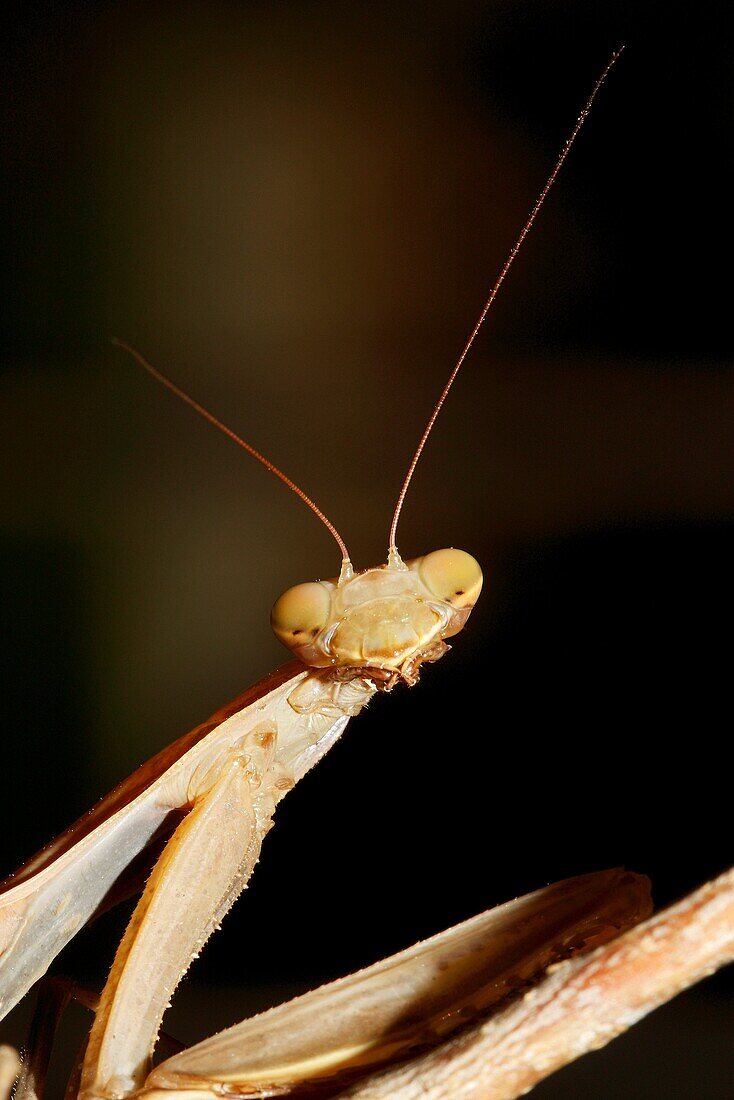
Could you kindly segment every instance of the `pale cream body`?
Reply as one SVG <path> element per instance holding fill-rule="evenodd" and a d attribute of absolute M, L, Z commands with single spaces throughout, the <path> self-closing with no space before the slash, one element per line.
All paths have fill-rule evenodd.
<path fill-rule="evenodd" d="M 191 961 L 247 882 L 257 860 L 264 835 L 271 826 L 275 805 L 303 772 L 296 762 L 317 754 L 313 751 L 365 705 L 377 689 L 388 690 L 400 679 L 414 683 L 422 660 L 436 660 L 447 648 L 442 638 L 461 629 L 470 611 L 469 592 L 461 590 L 460 609 L 432 595 L 421 575 L 422 558 L 406 566 L 395 552 L 385 566 L 356 575 L 346 562 L 338 581 L 321 584 L 329 598 L 328 609 L 317 591 L 322 625 L 317 634 L 310 631 L 307 644 L 290 646 L 302 662 L 315 667 L 268 704 L 256 704 L 247 733 L 224 751 L 220 745 L 198 764 L 186 787 L 173 799 L 179 806 L 184 798 L 192 807 L 161 855 L 121 944 L 95 1018 L 82 1071 L 80 1096 L 85 1100 L 123 1098 L 142 1085 L 169 997 Z M 450 582 L 455 584 L 456 555 L 463 570 L 470 563 L 477 595 L 482 581 L 478 565 L 461 551 L 436 552 L 450 555 Z M 443 584 L 446 561 L 434 558 Z M 182 912 L 186 918 L 172 923 L 173 914 Z"/>
<path fill-rule="evenodd" d="M 164 1011 L 182 975 L 250 878 L 278 801 L 339 738 L 349 720 L 379 690 L 389 690 L 397 681 L 415 682 L 420 662 L 436 660 L 447 647 L 442 639 L 460 630 L 472 607 L 457 608 L 433 595 L 422 579 L 419 560 L 406 566 L 395 555 L 386 566 L 356 575 L 347 567 L 337 582 L 322 582 L 319 589 L 328 595 L 328 615 L 317 635 L 310 634 L 307 645 L 290 647 L 302 662 L 252 692 L 245 706 L 214 723 L 175 760 L 132 784 L 127 800 L 115 791 L 87 825 L 83 822 L 25 867 L 0 895 L 0 1012 L 8 1010 L 47 969 L 52 959 L 103 902 L 128 863 L 182 810 L 186 813 L 158 859 L 119 948 L 95 1018 L 86 1051 L 79 1094 L 87 1100 L 121 1098 L 133 1094 L 144 1082 Z"/>

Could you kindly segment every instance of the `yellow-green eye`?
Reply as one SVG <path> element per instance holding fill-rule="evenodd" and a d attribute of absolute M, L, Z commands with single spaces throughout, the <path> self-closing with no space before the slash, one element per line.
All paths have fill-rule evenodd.
<path fill-rule="evenodd" d="M 470 554 L 458 549 L 448 548 L 430 553 L 423 558 L 419 567 L 419 574 L 424 584 L 433 595 L 456 608 L 462 608 L 474 605 L 481 590 L 483 579 L 480 566 Z"/>
<path fill-rule="evenodd" d="M 328 589 L 318 582 L 308 582 L 294 586 L 281 595 L 273 607 L 271 614 L 271 626 L 278 639 L 290 648 L 309 644 L 318 634 L 328 622 L 331 601 Z"/>

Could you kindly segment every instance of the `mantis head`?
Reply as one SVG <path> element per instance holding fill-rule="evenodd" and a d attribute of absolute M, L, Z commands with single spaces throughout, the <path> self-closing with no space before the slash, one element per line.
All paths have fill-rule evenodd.
<path fill-rule="evenodd" d="M 354 574 L 347 561 L 337 581 L 306 582 L 288 589 L 274 604 L 270 621 L 277 638 L 302 662 L 315 668 L 355 669 L 391 686 L 399 679 L 414 683 L 420 662 L 438 659 L 446 650 L 445 640 L 461 631 L 479 596 L 483 580 L 481 567 L 469 553 L 449 547 L 404 563 L 393 549 L 386 565 Z"/>

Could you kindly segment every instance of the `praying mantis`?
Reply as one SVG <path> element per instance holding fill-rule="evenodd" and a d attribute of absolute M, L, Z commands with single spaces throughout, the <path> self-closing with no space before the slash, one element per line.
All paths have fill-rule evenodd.
<path fill-rule="evenodd" d="M 438 661 L 466 624 L 482 590 L 482 569 L 470 554 L 454 548 L 438 549 L 404 562 L 397 547 L 398 522 L 415 471 L 436 420 L 487 315 L 618 54 L 614 55 L 597 81 L 494 286 L 430 416 L 409 465 L 390 523 L 387 564 L 355 572 L 345 541 L 314 501 L 287 475 L 122 341 L 118 342 L 149 373 L 282 481 L 322 522 L 338 545 L 342 564 L 335 580 L 302 582 L 284 593 L 273 606 L 271 624 L 294 658 L 147 763 L 7 881 L 0 895 L 0 1014 L 6 1014 L 42 975 L 60 950 L 98 910 L 126 892 L 131 861 L 165 845 L 153 867 L 101 993 L 79 1072 L 68 1093 L 86 1100 L 114 1100 L 141 1095 L 149 1097 L 272 1096 L 309 1084 L 329 1087 L 435 1041 L 511 993 L 551 963 L 613 935 L 648 912 L 646 890 L 641 879 L 613 871 L 566 881 L 475 918 L 369 969 L 237 1026 L 153 1068 L 152 1057 L 167 1003 L 189 965 L 248 881 L 279 802 L 340 738 L 348 724 L 377 693 L 415 684 L 424 665 Z"/>

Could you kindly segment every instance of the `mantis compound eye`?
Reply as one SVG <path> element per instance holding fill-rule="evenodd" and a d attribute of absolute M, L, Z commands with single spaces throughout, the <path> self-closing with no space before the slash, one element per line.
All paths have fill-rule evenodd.
<path fill-rule="evenodd" d="M 271 626 L 278 639 L 287 647 L 291 649 L 309 644 L 320 632 L 328 622 L 331 608 L 330 594 L 325 586 L 317 582 L 308 582 L 294 586 L 281 595 L 274 605 L 271 614 Z"/>
<path fill-rule="evenodd" d="M 419 567 L 420 578 L 432 595 L 458 609 L 473 607 L 481 591 L 483 580 L 482 571 L 477 561 L 470 554 L 458 549 L 448 548 L 431 552 L 423 558 Z"/>

